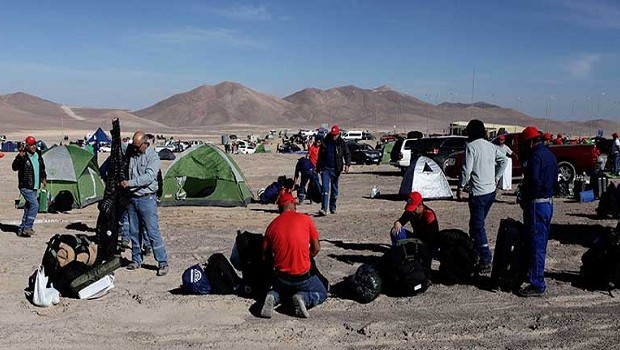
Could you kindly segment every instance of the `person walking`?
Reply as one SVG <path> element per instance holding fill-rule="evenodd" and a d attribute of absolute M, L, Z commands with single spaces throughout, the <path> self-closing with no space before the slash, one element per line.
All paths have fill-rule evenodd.
<path fill-rule="evenodd" d="M 524 224 L 526 233 L 525 242 L 526 252 L 526 266 L 528 266 L 528 284 L 519 290 L 517 294 L 524 297 L 538 297 L 544 295 L 546 288 L 544 277 L 545 262 L 547 245 L 553 211 L 553 201 L 554 191 L 558 178 L 558 170 L 557 159 L 545 145 L 539 132 L 535 127 L 527 126 L 520 135 L 520 144 L 524 144 L 525 154 L 520 156 L 524 161 L 524 174 L 522 190 L 519 200 L 523 213 Z"/>
<path fill-rule="evenodd" d="M 316 170 L 321 174 L 323 196 L 321 209 L 318 215 L 326 217 L 328 208 L 331 214 L 336 214 L 338 193 L 339 193 L 339 178 L 343 170 L 348 174 L 350 163 L 350 153 L 345 142 L 340 136 L 340 129 L 338 125 L 333 125 L 329 134 L 324 139 L 320 147 Z"/>
<path fill-rule="evenodd" d="M 501 135 L 497 138 L 499 143 L 498 146 L 499 150 L 505 155 L 507 162 L 502 175 L 499 181 L 498 188 L 504 191 L 508 191 L 512 189 L 512 156 L 513 152 L 511 148 L 505 143 L 506 139 L 505 135 Z"/>
<path fill-rule="evenodd" d="M 485 127 L 482 121 L 473 119 L 467 124 L 466 131 L 469 139 L 465 151 L 465 160 L 462 168 L 460 180 L 457 190 L 457 200 L 462 198 L 462 192 L 467 184 L 469 188 L 469 210 L 470 214 L 469 225 L 469 233 L 474 242 L 479 261 L 477 266 L 478 274 L 484 274 L 489 273 L 491 269 L 492 255 L 488 245 L 488 240 L 485 228 L 485 220 L 495 199 L 497 183 L 506 166 L 507 160 L 505 155 L 494 145 L 485 139 L 486 133 Z"/>
<path fill-rule="evenodd" d="M 263 242 L 263 252 L 265 261 L 273 261 L 273 266 L 275 270 L 275 278 L 272 289 L 266 295 L 260 315 L 265 318 L 271 318 L 275 307 L 283 298 L 291 300 L 296 316 L 304 318 L 309 318 L 308 309 L 323 303 L 327 298 L 327 291 L 318 277 L 310 272 L 311 266 L 311 258 L 315 257 L 320 251 L 319 234 L 310 216 L 296 212 L 295 198 L 289 193 L 283 193 L 278 199 L 278 204 L 281 214 L 270 223 L 266 230 Z"/>
<path fill-rule="evenodd" d="M 158 263 L 157 276 L 164 276 L 169 272 L 169 266 L 165 246 L 159 229 L 156 194 L 158 189 L 157 173 L 160 167 L 160 161 L 157 153 L 147 142 L 144 131 L 137 131 L 133 136 L 132 146 L 134 152 L 130 155 L 128 180 L 123 180 L 120 185 L 122 188 L 129 189 L 131 197 L 127 210 L 128 214 L 132 252 L 132 262 L 127 266 L 127 270 L 135 270 L 141 267 L 142 261 L 140 219 L 143 223 L 155 258 Z"/>
<path fill-rule="evenodd" d="M 618 133 L 613 133 L 612 136 L 613 138 L 610 152 L 612 159 L 612 166 L 611 171 L 612 169 L 612 174 L 616 176 L 620 176 L 620 142 Z"/>
<path fill-rule="evenodd" d="M 37 193 L 40 188 L 46 186 L 46 175 L 45 164 L 41 153 L 37 148 L 37 140 L 32 136 L 28 136 L 23 144 L 19 147 L 18 152 L 12 164 L 12 170 L 18 172 L 18 187 L 21 194 L 25 198 L 24 212 L 21 223 L 18 229 L 17 235 L 23 237 L 30 237 L 36 233 L 33 227 L 39 208 Z"/>

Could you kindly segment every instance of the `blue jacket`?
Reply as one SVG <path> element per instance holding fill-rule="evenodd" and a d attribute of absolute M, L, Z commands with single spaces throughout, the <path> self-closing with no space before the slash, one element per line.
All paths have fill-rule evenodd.
<path fill-rule="evenodd" d="M 299 177 L 300 172 L 301 174 L 310 172 L 314 170 L 314 166 L 310 160 L 311 159 L 305 158 L 307 157 L 303 157 L 298 160 L 298 161 L 296 165 L 295 172 L 295 178 Z"/>
<path fill-rule="evenodd" d="M 558 167 L 556 157 L 541 143 L 533 147 L 531 154 L 524 167 L 524 177 L 522 187 L 522 199 L 527 202 L 539 198 L 550 198 L 554 196 L 554 191 L 558 178 Z"/>

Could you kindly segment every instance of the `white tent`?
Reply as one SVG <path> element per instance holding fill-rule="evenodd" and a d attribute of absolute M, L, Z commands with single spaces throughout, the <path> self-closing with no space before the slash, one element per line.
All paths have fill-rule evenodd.
<path fill-rule="evenodd" d="M 424 200 L 431 199 L 452 199 L 452 193 L 450 186 L 444 174 L 438 164 L 430 158 L 424 156 L 420 156 L 416 159 L 412 160 L 410 165 L 404 175 L 399 191 L 399 195 L 404 196 L 408 195 L 411 191 L 416 191 L 420 193 Z"/>

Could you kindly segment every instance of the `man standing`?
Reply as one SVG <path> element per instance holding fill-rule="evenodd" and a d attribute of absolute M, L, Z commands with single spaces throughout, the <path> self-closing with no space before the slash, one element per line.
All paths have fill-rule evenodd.
<path fill-rule="evenodd" d="M 128 205 L 128 213 L 132 251 L 132 262 L 127 266 L 127 270 L 135 270 L 141 267 L 142 257 L 140 233 L 140 220 L 142 220 L 148 236 L 154 256 L 158 263 L 157 276 L 165 276 L 169 269 L 166 250 L 159 228 L 156 193 L 158 189 L 157 175 L 160 165 L 160 161 L 157 153 L 148 143 L 144 132 L 138 130 L 133 137 L 132 145 L 134 152 L 130 157 L 128 179 L 121 182 L 121 187 L 129 190 L 131 194 L 131 199 Z"/>
<path fill-rule="evenodd" d="M 24 213 L 17 234 L 22 237 L 30 237 L 35 233 L 33 226 L 35 220 L 39 209 L 39 204 L 37 196 L 37 190 L 42 187 L 46 187 L 46 176 L 45 165 L 41 153 L 36 147 L 37 140 L 32 136 L 28 136 L 25 140 L 25 146 L 21 145 L 15 158 L 12 164 L 12 170 L 18 172 L 18 185 L 21 195 L 25 198 Z"/>
<path fill-rule="evenodd" d="M 320 146 L 321 144 L 322 136 L 316 135 L 314 137 L 313 143 L 309 146 L 308 151 L 308 157 L 312 163 L 315 168 L 317 165 L 318 158 Z"/>
<path fill-rule="evenodd" d="M 292 303 L 297 317 L 309 318 L 308 309 L 324 302 L 327 297 L 327 291 L 317 276 L 310 273 L 311 265 L 311 258 L 317 255 L 320 250 L 319 235 L 314 223 L 308 215 L 302 214 L 296 212 L 295 198 L 289 193 L 282 193 L 277 201 L 281 214 L 270 223 L 266 230 L 263 245 L 264 257 L 266 261 L 273 261 L 273 266 L 275 270 L 275 276 L 273 288 L 266 296 L 261 312 L 261 317 L 272 318 L 274 306 L 280 303 L 281 298 L 292 298 Z"/>
<path fill-rule="evenodd" d="M 618 176 L 620 176 L 620 142 L 618 133 L 613 133 L 612 137 L 613 137 L 611 148 L 612 166 L 612 174 Z"/>
<path fill-rule="evenodd" d="M 330 132 L 325 138 L 320 146 L 317 164 L 317 172 L 321 173 L 323 197 L 322 205 L 318 215 L 323 216 L 327 215 L 328 206 L 331 214 L 336 214 L 336 203 L 338 196 L 338 184 L 340 175 L 344 167 L 344 172 L 348 173 L 350 162 L 350 154 L 345 142 L 340 136 L 340 130 L 338 125 L 333 125 Z"/>
<path fill-rule="evenodd" d="M 407 238 L 418 238 L 424 242 L 434 256 L 436 252 L 436 236 L 439 231 L 439 225 L 434 211 L 423 203 L 423 199 L 420 193 L 415 191 L 408 194 L 407 202 L 403 213 L 399 219 L 395 221 L 391 230 L 391 237 L 393 246 L 399 240 Z M 408 231 L 403 227 L 410 221 L 413 232 Z"/>
<path fill-rule="evenodd" d="M 525 245 L 530 253 L 527 266 L 529 266 L 528 279 L 529 284 L 518 291 L 519 296 L 532 297 L 543 296 L 546 289 L 544 278 L 544 271 L 547 243 L 553 211 L 553 202 L 554 190 L 558 177 L 558 167 L 556 158 L 543 143 L 539 132 L 536 128 L 529 126 L 524 129 L 520 136 L 520 143 L 524 144 L 524 149 L 528 151 L 523 155 L 524 161 L 524 176 L 520 204 L 523 210 L 523 216 L 526 233 L 526 241 Z"/>
<path fill-rule="evenodd" d="M 457 189 L 457 198 L 461 200 L 461 192 L 465 186 L 469 184 L 469 209 L 470 213 L 469 228 L 469 233 L 474 241 L 479 259 L 477 269 L 480 274 L 489 273 L 491 269 L 492 255 L 488 245 L 487 235 L 485 229 L 485 220 L 495 199 L 495 193 L 498 180 L 503 172 L 507 162 L 506 157 L 497 147 L 485 139 L 486 131 L 483 122 L 479 120 L 471 120 L 465 128 L 469 139 L 465 151 L 465 160 L 462 168 L 460 182 Z"/>
<path fill-rule="evenodd" d="M 499 150 L 506 156 L 506 160 L 507 162 L 503 173 L 499 182 L 498 188 L 502 190 L 507 191 L 512 189 L 512 159 L 511 157 L 513 153 L 512 149 L 505 143 L 506 139 L 504 135 L 499 135 L 498 140 L 499 144 L 498 145 Z"/>

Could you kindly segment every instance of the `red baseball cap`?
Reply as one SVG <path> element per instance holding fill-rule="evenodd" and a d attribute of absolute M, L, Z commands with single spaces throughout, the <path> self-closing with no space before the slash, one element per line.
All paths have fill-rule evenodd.
<path fill-rule="evenodd" d="M 522 131 L 521 136 L 521 140 L 529 140 L 533 138 L 541 136 L 540 135 L 540 133 L 537 128 L 536 128 L 532 126 L 528 126 Z"/>
<path fill-rule="evenodd" d="M 26 145 L 35 145 L 37 141 L 36 140 L 33 136 L 30 136 L 26 137 L 25 141 Z"/>
<path fill-rule="evenodd" d="M 407 203 L 405 207 L 405 211 L 413 212 L 418 206 L 422 203 L 423 199 L 420 193 L 414 191 L 409 194 L 407 198 Z"/>
<path fill-rule="evenodd" d="M 543 135 L 543 139 L 546 141 L 548 141 L 552 140 L 552 136 L 549 132 L 545 132 Z"/>
<path fill-rule="evenodd" d="M 503 134 L 499 136 L 498 139 L 504 141 L 505 141 L 505 137 Z"/>
<path fill-rule="evenodd" d="M 331 133 L 333 135 L 338 135 L 340 133 L 340 129 L 338 125 L 336 124 L 334 124 L 331 128 L 330 134 Z"/>
<path fill-rule="evenodd" d="M 295 199 L 291 193 L 287 192 L 284 192 L 280 194 L 277 201 L 278 206 L 282 206 L 289 202 L 291 203 L 295 203 Z"/>

